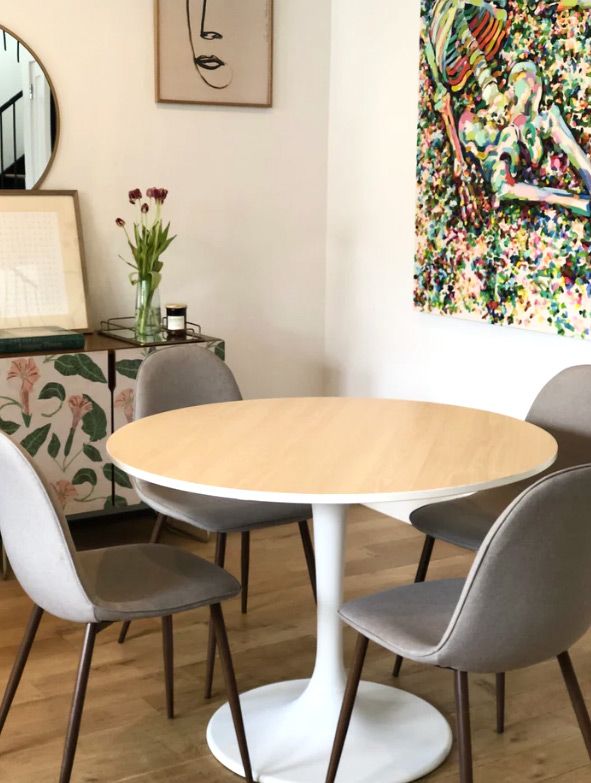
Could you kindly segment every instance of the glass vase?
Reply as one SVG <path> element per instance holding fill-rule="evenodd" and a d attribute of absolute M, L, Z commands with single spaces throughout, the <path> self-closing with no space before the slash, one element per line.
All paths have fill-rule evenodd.
<path fill-rule="evenodd" d="M 135 328 L 136 339 L 143 341 L 154 339 L 161 333 L 161 317 L 159 289 L 153 287 L 151 278 L 137 280 L 136 289 Z"/>

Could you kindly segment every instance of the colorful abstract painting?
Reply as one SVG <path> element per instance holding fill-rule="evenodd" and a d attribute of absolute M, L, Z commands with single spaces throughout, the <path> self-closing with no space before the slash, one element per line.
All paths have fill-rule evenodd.
<path fill-rule="evenodd" d="M 421 0 L 422 19 L 417 176 L 418 180 L 417 239 L 414 303 L 422 311 L 472 318 L 491 323 L 533 328 L 556 334 L 590 337 L 591 329 L 591 0 Z"/>

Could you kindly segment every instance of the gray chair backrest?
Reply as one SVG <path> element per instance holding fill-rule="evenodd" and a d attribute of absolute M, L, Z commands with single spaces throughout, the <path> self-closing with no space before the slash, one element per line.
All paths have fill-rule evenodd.
<path fill-rule="evenodd" d="M 477 555 L 453 617 L 439 647 L 437 664 L 472 672 L 500 672 L 531 665 L 553 657 L 569 649 L 591 626 L 591 464 L 574 467 L 546 476 L 525 490 L 501 515 L 490 530 Z"/>
<path fill-rule="evenodd" d="M 229 367 L 209 350 L 193 344 L 166 347 L 151 354 L 143 362 L 138 372 L 134 407 L 135 419 L 180 408 L 212 403 L 241 400 L 241 395 L 238 386 Z"/>
<path fill-rule="evenodd" d="M 0 433 L 0 533 L 12 568 L 23 589 L 37 605 L 60 618 L 81 622 L 93 622 L 95 617 L 93 606 L 82 584 L 77 567 L 75 550 L 66 520 L 53 497 L 53 491 L 24 451 L 4 434 Z"/>
<path fill-rule="evenodd" d="M 591 462 L 591 365 L 580 365 L 567 368 L 552 378 L 541 390 L 534 401 L 527 416 L 527 421 L 536 424 L 551 433 L 557 441 L 559 447 L 557 460 L 550 470 L 554 472 L 565 467 Z"/>

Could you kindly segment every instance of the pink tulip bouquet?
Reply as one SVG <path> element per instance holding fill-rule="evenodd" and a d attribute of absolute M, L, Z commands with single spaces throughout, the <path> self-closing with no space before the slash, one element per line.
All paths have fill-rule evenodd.
<path fill-rule="evenodd" d="M 164 227 L 162 219 L 162 206 L 168 194 L 166 188 L 147 188 L 145 200 L 140 189 L 134 189 L 129 192 L 129 202 L 139 209 L 139 220 L 133 223 L 133 238 L 128 230 L 124 219 L 116 218 L 116 225 L 124 229 L 134 262 L 123 261 L 134 270 L 129 276 L 132 284 L 137 285 L 135 325 L 137 335 L 140 339 L 153 337 L 159 333 L 161 328 L 159 299 L 157 295 L 158 287 L 161 281 L 163 264 L 161 257 L 175 238 L 170 236 L 170 222 Z"/>

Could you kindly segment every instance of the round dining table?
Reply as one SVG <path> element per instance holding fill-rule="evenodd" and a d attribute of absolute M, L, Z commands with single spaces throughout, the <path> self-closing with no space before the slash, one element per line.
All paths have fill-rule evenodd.
<path fill-rule="evenodd" d="M 351 504 L 396 501 L 433 501 L 508 484 L 541 473 L 554 462 L 558 448 L 553 436 L 530 423 L 490 412 L 444 404 L 388 399 L 334 398 L 319 397 L 252 400 L 205 405 L 175 410 L 131 422 L 110 436 L 106 447 L 114 463 L 136 478 L 184 491 L 235 499 L 312 504 L 317 576 L 317 643 L 315 664 L 310 679 L 275 682 L 240 695 L 254 776 L 261 783 L 324 783 L 345 684 L 342 631 L 338 610 L 343 600 L 346 515 Z M 405 783 L 424 776 L 443 762 L 451 749 L 452 735 L 448 722 L 434 706 L 407 692 L 385 684 L 361 683 L 339 771 L 340 783 Z M 235 774 L 244 775 L 228 704 L 219 708 L 208 723 L 207 742 L 214 756 Z"/>

